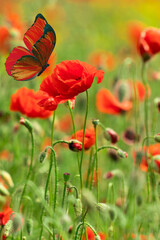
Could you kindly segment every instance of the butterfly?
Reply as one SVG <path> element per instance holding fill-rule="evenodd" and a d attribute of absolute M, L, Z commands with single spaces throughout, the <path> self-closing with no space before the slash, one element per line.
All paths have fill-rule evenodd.
<path fill-rule="evenodd" d="M 27 31 L 24 36 L 23 40 L 27 48 L 25 48 L 21 46 L 15 47 L 10 54 L 5 63 L 6 70 L 8 74 L 8 75 L 12 76 L 15 80 L 20 81 L 30 80 L 38 76 L 49 66 L 48 61 L 51 54 L 55 46 L 56 40 L 56 36 L 55 32 L 52 27 L 48 24 L 46 20 L 42 14 L 38 14 L 35 19 L 35 20 L 33 24 Z"/>

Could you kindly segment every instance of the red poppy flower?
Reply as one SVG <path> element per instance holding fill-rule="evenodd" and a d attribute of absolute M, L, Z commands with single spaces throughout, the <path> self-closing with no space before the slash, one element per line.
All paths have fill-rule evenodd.
<path fill-rule="evenodd" d="M 132 103 L 131 101 L 127 101 L 119 102 L 117 98 L 113 95 L 112 94 L 109 90 L 105 89 L 101 89 L 97 94 L 96 98 L 96 102 L 98 110 L 103 113 L 111 114 L 116 115 L 120 114 L 125 111 L 129 111 L 132 107 Z"/>
<path fill-rule="evenodd" d="M 92 232 L 91 228 L 87 227 L 86 229 L 88 240 L 95 240 L 95 235 L 93 231 Z M 101 233 L 98 233 L 99 236 L 101 240 L 105 240 L 105 234 L 100 232 Z M 85 238 L 82 239 L 85 240 Z"/>
<path fill-rule="evenodd" d="M 160 143 L 155 143 L 157 144 L 150 145 L 149 147 L 145 146 L 144 147 L 142 152 L 136 152 L 138 153 L 134 152 L 133 154 L 133 158 L 137 160 L 136 161 L 140 162 L 140 166 L 141 170 L 147 172 L 148 168 L 148 164 L 147 160 L 148 161 L 150 157 L 148 156 L 150 155 L 155 158 L 154 159 L 155 166 L 157 167 L 159 174 L 160 172 L 160 161 L 158 156 L 160 155 Z M 148 157 L 148 159 L 146 159 L 145 155 L 145 151 L 147 151 Z M 157 155 L 157 160 L 156 158 Z M 140 153 L 142 154 L 139 154 Z"/>
<path fill-rule="evenodd" d="M 40 90 L 46 91 L 49 95 L 55 97 L 55 89 L 52 94 L 53 86 L 54 86 L 61 97 L 68 99 L 70 99 L 76 96 L 80 93 L 85 91 L 89 88 L 90 88 L 93 82 L 95 75 L 97 78 L 97 83 L 99 83 L 103 80 L 104 73 L 102 70 L 98 70 L 94 67 L 84 62 L 82 62 L 78 60 L 72 60 L 68 61 L 66 60 L 57 65 L 53 71 L 52 75 L 50 77 L 50 82 L 48 82 L 48 79 L 44 80 L 40 88 Z"/>
<path fill-rule="evenodd" d="M 10 217 L 13 212 L 11 208 L 9 207 L 8 207 L 2 212 L 0 212 L 0 225 L 3 226 L 10 220 Z"/>
<path fill-rule="evenodd" d="M 40 106 L 47 110 L 54 111 L 58 106 L 58 104 L 61 104 L 69 100 L 71 101 L 73 106 L 72 108 L 74 108 L 75 103 L 75 99 L 74 97 L 71 99 L 61 95 L 57 89 L 55 83 L 53 81 L 52 75 L 49 75 L 43 80 L 40 86 L 40 89 L 37 94 L 41 95 L 40 96 L 40 101 L 38 102 L 39 106 Z"/>
<path fill-rule="evenodd" d="M 128 27 L 128 34 L 131 41 L 134 45 L 137 49 L 137 45 L 142 31 L 144 30 L 145 26 L 144 24 L 138 21 L 131 21 L 133 22 L 129 22 Z"/>
<path fill-rule="evenodd" d="M 18 111 L 23 114 L 24 114 L 28 117 L 35 118 L 47 118 L 51 116 L 52 112 L 44 110 L 39 106 L 37 102 L 40 100 L 40 96 L 31 89 L 29 89 L 25 87 L 18 89 L 16 93 L 11 96 L 10 110 L 13 111 Z"/>
<path fill-rule="evenodd" d="M 138 95 L 139 101 L 144 101 L 145 97 L 145 88 L 142 82 L 138 81 L 136 81 L 136 86 Z M 149 85 L 147 85 L 147 97 L 148 99 L 151 94 L 151 91 Z"/>
<path fill-rule="evenodd" d="M 142 57 L 143 61 L 146 61 L 150 59 L 151 57 L 159 52 L 160 52 L 160 29 L 155 28 L 151 27 L 149 28 L 148 28 L 141 33 L 138 45 L 138 49 Z"/>
<path fill-rule="evenodd" d="M 95 144 L 95 133 L 93 128 L 89 129 L 90 130 L 86 129 L 85 131 L 84 144 L 84 149 L 87 150 L 92 146 Z M 80 130 L 76 132 L 76 140 L 80 141 L 81 143 L 83 140 L 83 130 Z M 73 134 L 71 138 L 71 139 L 75 139 L 74 134 Z M 82 149 L 82 145 L 81 148 L 81 149 L 78 148 L 78 150 L 83 150 Z"/>

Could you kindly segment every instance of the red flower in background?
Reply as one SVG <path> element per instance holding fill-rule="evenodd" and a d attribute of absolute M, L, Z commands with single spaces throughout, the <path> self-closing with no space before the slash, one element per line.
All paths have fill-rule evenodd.
<path fill-rule="evenodd" d="M 160 152 L 160 143 L 158 143 L 154 144 L 149 146 L 150 147 L 144 146 L 143 151 L 135 153 L 137 152 L 134 152 L 133 154 L 133 158 L 137 160 L 135 161 L 140 163 L 140 166 L 141 170 L 147 172 L 148 168 L 148 161 L 150 161 L 150 155 L 155 158 L 154 159 L 155 166 L 157 169 L 159 174 L 160 172 L 160 162 L 159 158 Z M 145 152 L 146 152 L 148 157 L 147 158 L 146 160 L 146 156 Z"/>
<path fill-rule="evenodd" d="M 122 112 L 131 110 L 132 106 L 132 102 L 131 101 L 127 101 L 119 102 L 119 100 L 113 95 L 112 94 L 109 90 L 105 89 L 101 89 L 97 94 L 96 98 L 96 102 L 98 110 L 103 113 L 111 114 L 116 115 L 121 114 Z"/>
<path fill-rule="evenodd" d="M 9 51 L 10 47 L 9 41 L 11 37 L 10 32 L 6 26 L 1 26 L 0 29 L 0 51 L 4 52 L 4 53 Z"/>
<path fill-rule="evenodd" d="M 138 45 L 138 49 L 143 60 L 144 61 L 146 61 L 150 59 L 151 57 L 159 52 L 160 52 L 160 29 L 155 28 L 151 27 L 146 29 L 141 33 Z"/>
<path fill-rule="evenodd" d="M 142 22 L 136 21 L 131 21 L 133 22 L 129 22 L 128 25 L 128 34 L 129 38 L 136 48 L 137 48 L 137 45 L 142 31 L 144 30 L 145 26 Z"/>
<path fill-rule="evenodd" d="M 27 117 L 36 118 L 47 118 L 51 116 L 52 114 L 52 112 L 44 110 L 36 103 L 40 100 L 41 95 L 40 97 L 34 90 L 24 87 L 19 89 L 18 89 L 16 93 L 11 95 L 10 110 L 13 111 L 17 111 L 27 116 Z"/>
<path fill-rule="evenodd" d="M 142 82 L 138 81 L 136 81 L 135 85 L 136 85 L 138 97 L 139 101 L 144 101 L 145 97 L 145 88 Z M 151 91 L 149 85 L 147 85 L 147 96 L 149 99 L 150 94 L 151 96 Z M 135 88 L 134 91 L 135 93 Z"/>
<path fill-rule="evenodd" d="M 115 65 L 115 60 L 113 54 L 109 52 L 102 51 L 98 51 L 96 52 L 92 52 L 94 53 L 90 54 L 89 58 L 89 62 L 99 69 L 106 69 L 110 71 L 112 71 L 114 69 Z"/>
<path fill-rule="evenodd" d="M 92 232 L 91 228 L 87 227 L 86 229 L 88 240 L 95 240 L 95 235 L 93 231 Z M 101 240 L 105 240 L 105 234 L 100 232 L 101 233 L 98 233 L 99 236 Z M 82 239 L 85 240 L 85 238 Z"/>
<path fill-rule="evenodd" d="M 0 225 L 3 226 L 10 220 L 10 217 L 13 212 L 11 208 L 9 207 L 8 207 L 2 212 L 0 212 Z"/>
<path fill-rule="evenodd" d="M 94 67 L 84 62 L 82 62 L 78 60 L 69 60 L 71 61 L 66 60 L 57 65 L 53 71 L 53 72 L 51 76 L 51 81 L 49 87 L 50 88 L 52 88 L 51 84 L 56 87 L 56 88 L 60 95 L 66 98 L 72 98 L 76 96 L 80 93 L 85 91 L 89 88 L 90 88 L 93 82 L 95 75 L 97 78 L 97 83 L 100 83 L 103 79 L 104 73 L 102 70 L 98 70 Z M 51 93 L 51 91 L 48 92 Z"/>
<path fill-rule="evenodd" d="M 92 146 L 95 144 L 95 133 L 93 128 L 89 129 L 90 130 L 86 129 L 85 131 L 84 144 L 84 149 L 87 150 Z M 80 141 L 82 144 L 83 138 L 83 130 L 80 130 L 76 132 L 76 140 Z M 73 134 L 71 138 L 71 139 L 75 139 L 75 135 Z M 82 150 L 82 146 L 81 145 L 81 149 L 78 150 Z"/>

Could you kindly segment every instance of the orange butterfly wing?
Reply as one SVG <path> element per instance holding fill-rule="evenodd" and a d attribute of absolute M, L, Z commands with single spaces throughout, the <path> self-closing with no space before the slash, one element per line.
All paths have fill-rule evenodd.
<path fill-rule="evenodd" d="M 11 70 L 11 74 L 15 80 L 20 81 L 30 80 L 37 76 L 42 69 L 42 66 L 40 62 L 33 56 L 24 56 L 17 60 L 18 61 L 14 65 Z"/>
<path fill-rule="evenodd" d="M 44 30 L 44 32 L 42 36 L 33 46 L 32 51 L 33 55 L 37 58 L 42 65 L 44 69 L 47 67 L 47 63 L 52 52 L 55 46 L 56 40 L 56 36 L 54 31 L 52 27 L 48 24 L 46 24 Z"/>
<path fill-rule="evenodd" d="M 32 52 L 32 48 L 35 43 L 42 37 L 44 30 L 45 26 L 47 23 L 46 19 L 44 18 L 42 14 L 38 14 L 35 19 L 34 23 L 33 24 L 27 31 L 24 36 L 23 40 L 26 46 L 29 50 L 31 52 Z"/>

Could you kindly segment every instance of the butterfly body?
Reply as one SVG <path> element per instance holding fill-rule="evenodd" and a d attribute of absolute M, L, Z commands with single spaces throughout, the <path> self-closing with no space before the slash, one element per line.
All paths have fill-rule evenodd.
<path fill-rule="evenodd" d="M 33 24 L 28 30 L 25 34 L 23 40 L 27 48 L 21 47 L 19 46 L 14 48 L 7 59 L 5 64 L 7 73 L 15 79 L 15 80 L 22 81 L 30 80 L 38 76 L 49 66 L 48 63 L 49 58 L 55 46 L 56 40 L 56 35 L 52 27 L 48 24 L 46 20 L 43 16 L 42 14 L 38 14 L 35 19 L 34 23 Z"/>

